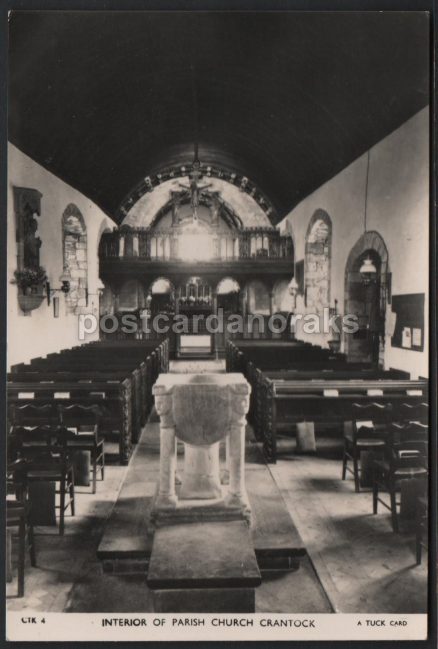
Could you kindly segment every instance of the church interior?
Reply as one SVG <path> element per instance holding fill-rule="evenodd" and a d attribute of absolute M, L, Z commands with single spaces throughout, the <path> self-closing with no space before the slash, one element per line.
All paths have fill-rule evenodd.
<path fill-rule="evenodd" d="M 8 611 L 92 612 L 355 613 L 426 613 L 428 588 L 429 364 L 429 25 L 421 12 L 76 12 L 64 11 L 12 11 L 9 22 L 9 82 L 7 258 L 7 602 Z"/>

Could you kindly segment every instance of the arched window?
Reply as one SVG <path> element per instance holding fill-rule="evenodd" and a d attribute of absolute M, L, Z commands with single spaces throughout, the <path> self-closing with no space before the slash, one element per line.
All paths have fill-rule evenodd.
<path fill-rule="evenodd" d="M 87 306 L 88 276 L 87 245 L 87 236 L 86 227 L 83 216 L 77 207 L 73 204 L 69 204 L 65 210 L 62 217 L 63 249 L 63 265 L 69 269 L 71 277 L 70 286 L 70 291 L 66 297 L 67 310 L 71 313 L 75 312 L 77 308 Z"/>
<path fill-rule="evenodd" d="M 332 226 L 330 217 L 324 210 L 317 210 L 312 217 L 309 224 L 306 237 L 305 256 L 305 287 L 306 305 L 311 312 L 317 313 L 321 313 L 324 307 L 329 306 L 330 300 L 330 281 Z"/>

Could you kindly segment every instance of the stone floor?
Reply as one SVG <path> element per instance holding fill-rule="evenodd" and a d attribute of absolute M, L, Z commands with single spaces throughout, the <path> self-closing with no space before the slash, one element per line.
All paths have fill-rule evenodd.
<path fill-rule="evenodd" d="M 318 452 L 315 456 L 294 455 L 294 444 L 288 441 L 280 442 L 280 460 L 270 469 L 308 551 L 309 557 L 335 610 L 339 612 L 426 612 L 427 578 L 426 559 L 420 567 L 415 566 L 413 531 L 409 531 L 396 535 L 391 530 L 389 514 L 385 509 L 375 517 L 371 514 L 371 493 L 355 494 L 351 481 L 341 482 L 340 477 L 339 443 L 335 440 L 318 436 Z M 134 612 L 151 610 L 150 597 L 143 578 L 132 576 L 115 577 L 103 574 L 96 553 L 106 520 L 117 498 L 127 467 L 109 465 L 104 483 L 98 483 L 97 495 L 90 494 L 88 488 L 78 488 L 76 517 L 67 517 L 65 537 L 60 537 L 55 528 L 36 528 L 37 568 L 26 568 L 26 593 L 24 598 L 16 598 L 16 581 L 7 585 L 7 609 L 12 610 L 57 611 L 106 611 Z M 266 612 L 282 612 L 286 595 L 289 599 L 290 612 L 313 612 L 312 602 L 316 597 L 311 584 L 298 582 L 300 571 L 282 574 L 272 571 L 263 575 L 263 585 L 259 588 L 257 609 Z M 171 371 L 224 371 L 223 361 L 181 361 L 172 364 Z M 90 580 L 97 585 L 93 591 L 89 589 Z M 106 601 L 106 609 L 102 610 L 102 601 Z"/>
<path fill-rule="evenodd" d="M 289 441 L 280 442 L 280 458 L 276 465 L 271 465 L 271 471 L 327 594 L 336 611 L 346 613 L 360 612 L 367 613 L 421 613 L 427 611 L 427 556 L 420 567 L 415 564 L 415 540 L 412 521 L 402 521 L 402 534 L 393 534 L 389 511 L 379 505 L 378 515 L 372 515 L 372 494 L 368 491 L 355 493 L 352 479 L 340 480 L 341 468 L 340 444 L 332 438 L 318 439 L 318 452 L 314 457 L 294 454 L 294 443 Z"/>
<path fill-rule="evenodd" d="M 37 567 L 33 568 L 29 565 L 29 558 L 26 557 L 27 562 L 25 578 L 25 597 L 18 599 L 16 595 L 16 580 L 7 585 L 7 606 L 9 610 L 61 611 L 65 609 L 71 589 L 77 581 L 81 579 L 91 558 L 95 556 L 95 552 L 104 528 L 105 522 L 112 509 L 127 470 L 127 466 L 107 465 L 105 471 L 105 481 L 98 483 L 97 493 L 93 495 L 87 487 L 77 487 L 75 500 L 76 515 L 72 518 L 67 510 L 64 536 L 60 537 L 56 527 L 35 527 L 35 544 L 37 556 Z"/>

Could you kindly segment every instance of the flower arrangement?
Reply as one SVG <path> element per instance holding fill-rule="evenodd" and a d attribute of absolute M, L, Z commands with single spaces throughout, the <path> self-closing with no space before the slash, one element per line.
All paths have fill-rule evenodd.
<path fill-rule="evenodd" d="M 25 268 L 21 270 L 16 270 L 14 273 L 14 278 L 11 282 L 15 284 L 24 292 L 29 288 L 34 288 L 39 286 L 43 284 L 47 281 L 47 275 L 45 269 L 40 266 L 36 268 Z"/>

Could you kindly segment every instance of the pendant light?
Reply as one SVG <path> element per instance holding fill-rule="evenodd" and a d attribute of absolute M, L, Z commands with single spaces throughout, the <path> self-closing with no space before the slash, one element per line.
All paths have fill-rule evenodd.
<path fill-rule="evenodd" d="M 201 177 L 200 169 L 201 167 L 199 159 L 199 116 L 198 99 L 196 82 L 195 69 L 192 63 L 191 68 L 192 96 L 193 106 L 193 129 L 194 151 L 194 156 L 192 166 L 192 175 L 190 184 L 190 188 L 192 200 L 192 218 L 193 226 L 197 229 L 199 228 L 198 217 L 198 203 L 199 199 L 198 190 L 198 182 Z"/>
<path fill-rule="evenodd" d="M 375 281 L 377 276 L 377 269 L 369 254 L 362 264 L 359 270 L 363 283 L 367 285 Z M 367 211 L 368 189 L 369 174 L 370 156 L 370 152 L 368 149 L 367 156 L 366 183 L 365 190 L 364 220 L 364 235 L 367 231 L 366 227 L 367 225 Z"/>
<path fill-rule="evenodd" d="M 372 260 L 369 255 L 363 262 L 359 271 L 361 275 L 364 284 L 368 284 L 375 282 L 377 275 L 377 270 Z"/>

